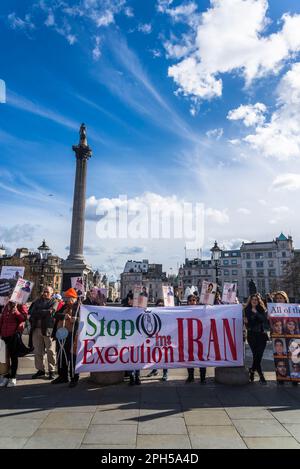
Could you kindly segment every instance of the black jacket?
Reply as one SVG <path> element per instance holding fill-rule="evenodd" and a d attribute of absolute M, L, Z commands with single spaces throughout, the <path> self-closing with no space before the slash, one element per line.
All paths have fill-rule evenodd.
<path fill-rule="evenodd" d="M 33 331 L 38 325 L 38 321 L 41 320 L 41 327 L 42 335 L 50 337 L 52 333 L 52 331 L 54 324 L 54 318 L 53 316 L 55 312 L 56 302 L 54 299 L 46 299 L 40 298 L 31 304 L 29 311 L 30 321 L 32 329 Z"/>
<path fill-rule="evenodd" d="M 262 307 L 258 305 L 256 313 L 252 312 L 252 309 L 250 304 L 245 310 L 245 315 L 247 319 L 247 325 L 246 323 L 247 330 L 248 332 L 259 333 L 263 333 L 264 331 L 264 325 L 267 319 L 266 314 Z"/>
<path fill-rule="evenodd" d="M 65 319 L 65 315 L 66 313 L 70 314 L 70 311 L 66 303 L 54 314 L 54 319 L 55 321 L 52 336 L 54 339 L 55 337 L 59 321 L 63 321 Z M 77 311 L 78 307 L 78 302 L 76 302 L 72 307 L 72 317 L 75 317 L 77 313 L 77 319 L 76 319 L 74 327 L 74 335 L 75 335 L 78 329 L 79 321 L 79 311 L 77 312 Z"/>

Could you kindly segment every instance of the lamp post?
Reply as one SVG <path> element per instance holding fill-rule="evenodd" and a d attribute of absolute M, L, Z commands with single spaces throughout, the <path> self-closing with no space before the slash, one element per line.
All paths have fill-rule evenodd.
<path fill-rule="evenodd" d="M 40 254 L 41 266 L 40 285 L 40 292 L 41 294 L 44 288 L 44 266 L 49 254 L 50 250 L 45 241 L 44 239 L 42 243 L 38 248 L 39 254 Z"/>
<path fill-rule="evenodd" d="M 219 280 L 218 276 L 219 272 L 218 268 L 220 264 L 220 259 L 222 251 L 219 247 L 217 243 L 217 241 L 215 241 L 214 245 L 210 250 L 212 254 L 211 256 L 215 266 L 216 276 L 216 280 L 217 288 L 218 290 L 218 284 Z"/>

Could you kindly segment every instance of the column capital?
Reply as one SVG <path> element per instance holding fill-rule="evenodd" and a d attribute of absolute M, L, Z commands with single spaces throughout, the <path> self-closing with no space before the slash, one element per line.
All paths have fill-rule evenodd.
<path fill-rule="evenodd" d="M 83 159 L 87 160 L 88 159 L 92 156 L 92 152 L 91 148 L 87 145 L 84 145 L 80 144 L 78 145 L 74 145 L 72 146 L 72 150 L 75 152 L 77 160 L 78 159 Z"/>

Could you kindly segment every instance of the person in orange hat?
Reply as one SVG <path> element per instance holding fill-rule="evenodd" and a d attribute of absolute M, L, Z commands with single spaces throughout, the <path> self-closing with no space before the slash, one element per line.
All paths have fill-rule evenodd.
<path fill-rule="evenodd" d="M 69 387 L 73 387 L 77 385 L 79 378 L 79 374 L 75 374 L 76 352 L 74 349 L 74 345 L 78 328 L 79 318 L 78 308 L 79 308 L 78 296 L 74 288 L 70 288 L 63 294 L 65 303 L 63 307 L 54 314 L 55 322 L 53 330 L 53 336 L 56 340 L 57 355 L 58 377 L 51 384 L 57 384 L 69 382 L 68 375 L 70 375 L 70 382 Z"/>

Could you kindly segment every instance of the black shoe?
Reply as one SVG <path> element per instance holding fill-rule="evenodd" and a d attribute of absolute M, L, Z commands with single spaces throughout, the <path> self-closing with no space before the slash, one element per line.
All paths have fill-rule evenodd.
<path fill-rule="evenodd" d="M 260 378 L 259 380 L 261 384 L 266 385 L 267 383 L 267 382 L 263 374 L 262 375 L 261 373 Z"/>
<path fill-rule="evenodd" d="M 292 384 L 293 386 L 297 386 L 298 384 L 298 382 L 293 381 Z"/>
<path fill-rule="evenodd" d="M 156 370 L 152 370 L 147 376 L 148 377 L 150 377 L 158 375 L 158 371 L 155 369 Z"/>
<path fill-rule="evenodd" d="M 194 377 L 190 377 L 190 376 L 186 379 L 185 383 L 189 383 L 194 382 Z"/>
<path fill-rule="evenodd" d="M 69 387 L 72 388 L 76 386 L 77 386 L 78 382 L 77 380 L 71 380 L 69 384 Z"/>
<path fill-rule="evenodd" d="M 32 374 L 32 379 L 36 379 L 40 377 L 45 376 L 45 371 L 39 370 L 33 375 Z"/>
<path fill-rule="evenodd" d="M 284 381 L 277 381 L 277 384 L 280 385 L 284 385 Z"/>
<path fill-rule="evenodd" d="M 249 372 L 249 378 L 250 382 L 253 382 L 254 380 L 255 373 L 254 372 L 250 367 Z"/>
<path fill-rule="evenodd" d="M 141 385 L 141 381 L 139 377 L 138 376 L 135 380 L 135 384 L 137 385 Z"/>
<path fill-rule="evenodd" d="M 53 372 L 49 372 L 48 379 L 51 380 L 55 379 L 55 373 Z"/>
<path fill-rule="evenodd" d="M 70 382 L 67 380 L 69 379 L 62 376 L 58 376 L 57 378 L 52 381 L 51 380 L 51 384 L 57 384 L 66 383 Z"/>
<path fill-rule="evenodd" d="M 200 380 L 200 384 L 206 384 L 206 379 L 205 378 L 201 378 Z"/>

